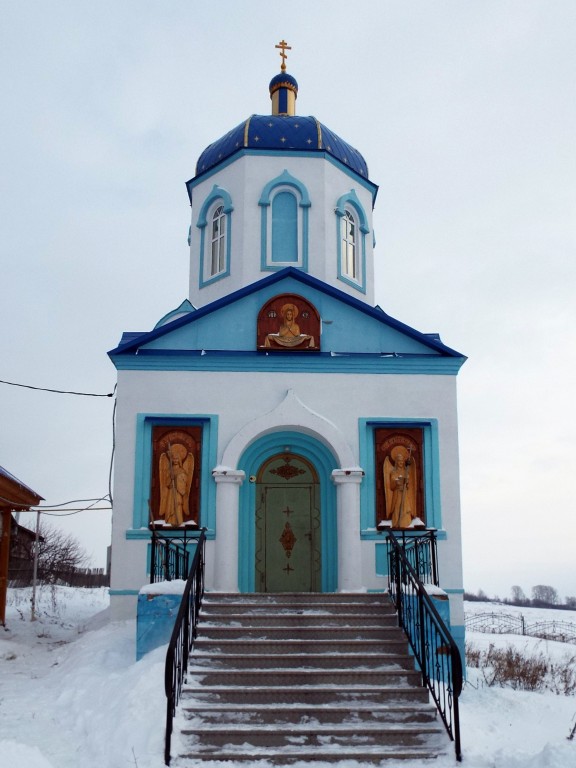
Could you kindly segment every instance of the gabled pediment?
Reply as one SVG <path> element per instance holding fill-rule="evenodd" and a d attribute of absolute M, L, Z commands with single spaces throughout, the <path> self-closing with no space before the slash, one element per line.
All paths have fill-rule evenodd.
<path fill-rule="evenodd" d="M 296 269 L 288 268 L 194 311 L 190 304 L 184 313 L 146 333 L 138 334 L 125 334 L 120 345 L 109 353 L 112 359 L 133 355 L 208 354 L 213 352 L 235 354 L 270 354 L 278 357 L 293 355 L 306 349 L 311 355 L 396 357 L 403 356 L 424 356 L 428 358 L 455 358 L 463 362 L 464 356 L 444 345 L 436 334 L 424 334 L 391 317 L 378 307 L 374 308 Z M 302 337 L 312 338 L 314 343 L 298 344 L 276 344 L 282 322 L 281 311 L 291 303 L 295 305 L 296 314 L 303 310 L 297 326 Z M 268 313 L 272 317 L 264 335 L 258 336 L 258 323 L 264 309 L 277 306 Z M 306 322 L 316 312 L 315 333 L 307 331 Z M 263 343 L 263 338 L 271 338 L 270 344 Z M 282 303 L 282 296 L 289 297 Z"/>

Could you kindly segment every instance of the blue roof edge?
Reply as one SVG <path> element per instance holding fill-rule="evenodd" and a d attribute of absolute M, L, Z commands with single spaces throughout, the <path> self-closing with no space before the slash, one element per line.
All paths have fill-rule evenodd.
<path fill-rule="evenodd" d="M 131 332 L 128 340 L 107 353 L 111 359 L 116 356 L 134 353 L 142 346 L 162 336 L 197 320 L 264 288 L 290 277 L 306 285 L 322 292 L 387 325 L 445 356 L 458 357 L 466 359 L 465 355 L 447 346 L 440 341 L 438 334 L 423 333 L 390 316 L 379 307 L 371 307 L 364 302 L 316 278 L 293 267 L 287 267 L 249 285 L 199 308 L 187 315 L 176 319 L 150 331 L 139 334 Z M 124 339 L 128 334 L 122 334 Z"/>
<path fill-rule="evenodd" d="M 213 175 L 227 165 L 244 156 L 264 154 L 276 154 L 284 156 L 291 154 L 295 156 L 304 153 L 323 157 L 356 179 L 371 191 L 373 206 L 378 195 L 379 186 L 367 177 L 360 174 L 352 167 L 344 163 L 335 156 L 325 149 L 318 149 L 314 148 L 305 150 L 268 148 L 239 147 L 235 151 L 216 164 L 189 179 L 185 183 L 190 204 L 192 204 L 192 190 L 197 184 Z"/>

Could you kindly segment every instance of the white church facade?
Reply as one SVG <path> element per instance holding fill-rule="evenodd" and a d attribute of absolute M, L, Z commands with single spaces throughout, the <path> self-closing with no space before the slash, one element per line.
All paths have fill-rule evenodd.
<path fill-rule="evenodd" d="M 408 327 L 374 305 L 374 239 L 372 212 L 377 191 L 362 155 L 315 118 L 295 115 L 297 84 L 284 65 L 270 84 L 272 115 L 252 115 L 204 151 L 187 186 L 191 205 L 189 298 L 148 332 L 124 334 L 118 347 L 109 353 L 118 373 L 111 586 L 113 617 L 134 617 L 139 589 L 149 581 L 151 529 L 187 541 L 192 548 L 198 531 L 206 528 L 206 590 L 221 592 L 331 592 L 386 591 L 388 584 L 386 537 L 390 532 L 409 537 L 435 531 L 441 587 L 449 598 L 451 630 L 462 647 L 464 634 L 456 393 L 456 376 L 466 357 L 443 344 L 436 334 L 425 334 Z"/>

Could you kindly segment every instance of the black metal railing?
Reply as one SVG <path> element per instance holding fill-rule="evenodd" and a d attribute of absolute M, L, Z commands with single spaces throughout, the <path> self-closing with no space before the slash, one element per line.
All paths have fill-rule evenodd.
<path fill-rule="evenodd" d="M 401 546 L 408 561 L 421 582 L 439 586 L 436 531 L 430 529 L 424 532 L 409 534 L 404 531 L 398 531 L 388 535 L 394 535 L 397 541 Z"/>
<path fill-rule="evenodd" d="M 449 630 L 438 612 L 397 536 L 391 533 L 387 536 L 390 581 L 389 592 L 396 606 L 399 624 L 405 632 L 423 677 L 423 684 L 428 687 L 448 733 L 455 744 L 456 760 L 461 761 L 461 750 L 458 700 L 462 689 L 463 677 L 461 655 Z"/>
<path fill-rule="evenodd" d="M 152 529 L 150 571 L 150 583 L 156 583 L 160 581 L 170 581 L 176 579 L 186 579 L 189 572 L 189 545 L 198 536 L 190 537 L 185 530 L 183 536 L 175 537 Z"/>
<path fill-rule="evenodd" d="M 166 727 L 165 738 L 165 764 L 170 765 L 171 738 L 173 726 L 173 720 L 188 667 L 188 659 L 196 637 L 198 617 L 204 592 L 204 573 L 206 529 L 202 529 L 192 562 L 179 609 L 167 651 L 165 670 L 165 691 L 167 699 Z"/>

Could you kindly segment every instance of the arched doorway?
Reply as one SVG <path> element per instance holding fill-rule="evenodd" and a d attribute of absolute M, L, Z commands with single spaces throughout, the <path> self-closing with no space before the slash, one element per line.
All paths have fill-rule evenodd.
<path fill-rule="evenodd" d="M 321 525 L 320 490 L 317 472 L 313 464 L 300 455 L 289 452 L 282 452 L 266 460 L 261 466 L 256 479 L 255 548 L 255 589 L 261 592 L 315 592 L 321 590 Z"/>
<path fill-rule="evenodd" d="M 336 489 L 331 476 L 333 471 L 338 465 L 330 449 L 316 438 L 308 434 L 287 430 L 263 434 L 247 446 L 239 460 L 237 468 L 245 472 L 247 480 L 241 487 L 239 496 L 238 567 L 238 584 L 240 592 L 262 591 L 263 587 L 256 578 L 257 568 L 257 548 L 260 534 L 256 529 L 256 520 L 262 499 L 260 478 L 277 481 L 279 477 L 270 471 L 276 468 L 271 461 L 286 455 L 296 457 L 296 461 L 304 462 L 300 468 L 309 474 L 299 475 L 300 479 L 307 477 L 314 481 L 314 501 L 320 512 L 319 526 L 314 532 L 316 547 L 320 554 L 319 561 L 320 575 L 315 577 L 315 590 L 319 592 L 335 592 L 338 587 L 338 549 L 336 515 Z M 287 559 L 283 549 L 284 566 L 296 556 L 294 549 L 291 557 Z M 283 525 L 277 537 L 281 536 L 285 526 Z M 299 591 L 295 586 L 290 591 Z M 279 460 L 279 465 L 287 463 Z M 265 474 L 268 466 L 270 474 Z M 287 519 L 293 515 L 283 515 Z M 272 590 L 268 584 L 268 592 Z"/>

